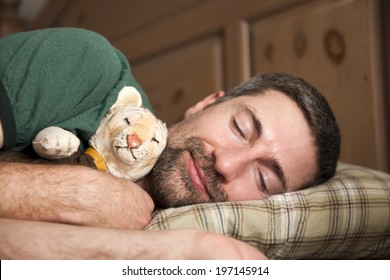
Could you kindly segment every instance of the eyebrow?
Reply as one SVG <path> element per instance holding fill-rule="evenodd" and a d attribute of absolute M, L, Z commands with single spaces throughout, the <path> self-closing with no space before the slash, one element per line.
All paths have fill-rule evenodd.
<path fill-rule="evenodd" d="M 271 161 L 271 167 L 274 171 L 281 182 L 283 187 L 284 191 L 287 191 L 287 184 L 285 175 L 283 169 L 281 167 L 280 163 L 275 159 Z"/>
<path fill-rule="evenodd" d="M 250 107 L 246 105 L 243 105 L 245 111 L 246 111 L 251 115 L 251 119 L 253 123 L 253 127 L 254 127 L 257 138 L 260 138 L 262 134 L 262 125 L 254 110 Z"/>
<path fill-rule="evenodd" d="M 287 191 L 287 183 L 286 179 L 285 174 L 278 160 L 274 159 L 270 161 L 270 165 L 276 174 L 279 180 L 281 181 L 284 191 Z M 259 139 L 261 137 L 263 128 L 261 122 L 257 116 L 254 109 L 246 105 L 242 105 L 244 106 L 244 110 L 248 111 L 251 116 L 252 121 L 255 129 L 256 135 Z"/>

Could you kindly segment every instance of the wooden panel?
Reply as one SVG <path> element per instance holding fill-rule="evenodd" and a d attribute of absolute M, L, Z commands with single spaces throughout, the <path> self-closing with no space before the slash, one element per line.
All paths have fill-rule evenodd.
<path fill-rule="evenodd" d="M 160 51 L 164 49 L 168 49 L 173 47 L 216 32 L 224 32 L 227 25 L 243 20 L 266 14 L 295 5 L 305 0 L 275 0 L 271 1 L 265 0 L 207 0 L 186 10 L 171 16 L 162 19 L 154 24 L 148 25 L 117 38 L 113 42 L 118 48 L 129 52 L 131 59 L 138 59 Z"/>
<path fill-rule="evenodd" d="M 217 36 L 203 39 L 154 56 L 131 63 L 133 74 L 140 83 L 146 92 L 155 111 L 156 115 L 169 125 L 180 121 L 183 117 L 185 110 L 207 95 L 222 88 L 221 39 Z"/>
<path fill-rule="evenodd" d="M 390 1 L 386 0 L 381 0 L 382 20 L 382 35 L 384 38 L 384 50 L 390 50 Z M 385 85 L 384 83 L 385 88 L 384 92 L 388 94 L 384 94 L 386 99 L 385 101 L 386 107 L 388 112 L 390 111 L 390 55 L 389 51 L 383 51 L 383 58 L 385 62 L 384 69 L 384 75 Z M 390 114 L 388 113 L 386 115 L 387 127 L 387 139 L 390 139 Z M 390 160 L 390 149 L 388 149 L 388 157 Z"/>
<path fill-rule="evenodd" d="M 0 37 L 2 37 L 18 32 L 25 31 L 26 26 L 25 25 L 23 21 L 18 18 L 18 14 L 19 0 L 0 0 Z"/>
<path fill-rule="evenodd" d="M 37 14 L 36 18 L 30 20 L 29 24 L 29 28 L 32 29 L 40 29 L 52 27 L 55 27 L 56 22 L 60 21 L 65 8 L 68 7 L 72 0 L 47 0 L 45 4 L 38 14 Z M 74 25 L 72 26 L 76 26 L 78 25 Z"/>
<path fill-rule="evenodd" d="M 157 21 L 176 13 L 181 12 L 191 8 L 194 4 L 198 5 L 207 0 L 150 0 L 146 1 L 132 0 L 117 0 L 113 1 L 101 0 L 85 0 L 71 1 L 67 0 L 66 6 L 62 4 L 61 11 L 57 11 L 58 17 L 51 24 L 54 26 L 76 26 L 96 31 L 109 38 L 113 38 L 121 35 L 126 32 L 131 32 L 149 25 L 153 24 Z M 52 0 L 50 4 L 58 7 L 57 0 Z M 46 15 L 50 18 L 52 13 Z"/>
<path fill-rule="evenodd" d="M 225 64 L 226 80 L 226 87 L 231 88 L 246 80 L 250 77 L 250 59 L 249 55 L 250 51 L 249 42 L 249 28 L 247 22 L 243 20 L 238 20 L 228 24 L 225 28 L 224 36 L 225 40 L 224 43 L 225 59 L 229 62 Z"/>
<path fill-rule="evenodd" d="M 376 38 L 372 35 L 376 30 L 375 21 L 376 13 L 373 7 L 376 1 L 364 0 L 346 1 L 316 1 L 290 10 L 257 20 L 251 25 L 251 29 L 253 73 L 276 71 L 288 72 L 304 78 L 318 88 L 326 96 L 334 110 L 340 125 L 342 134 L 342 150 L 341 159 L 348 162 L 387 170 L 386 144 L 383 140 L 385 131 L 383 118 L 384 114 L 382 99 L 383 95 L 380 78 L 379 67 L 380 54 Z"/>
<path fill-rule="evenodd" d="M 130 61 L 143 59 L 151 55 L 158 54 L 162 52 L 218 32 L 224 37 L 224 68 L 225 86 L 229 88 L 246 79 L 249 75 L 248 37 L 246 24 L 247 20 L 258 16 L 276 12 L 310 0 L 185 0 L 181 1 L 173 0 L 150 0 L 146 1 L 128 0 L 117 0 L 113 1 L 99 0 L 49 0 L 48 4 L 37 19 L 33 28 L 60 26 L 75 26 L 90 29 L 100 33 L 107 37 L 113 44 L 127 54 Z"/>

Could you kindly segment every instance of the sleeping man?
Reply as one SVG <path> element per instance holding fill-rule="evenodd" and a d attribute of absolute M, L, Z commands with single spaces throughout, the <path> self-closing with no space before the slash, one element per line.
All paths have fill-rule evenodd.
<path fill-rule="evenodd" d="M 135 183 L 88 168 L 68 165 L 43 165 L 9 162 L 0 162 L 0 213 L 1 219 L 0 239 L 5 241 L 0 255 L 4 258 L 99 258 L 260 258 L 263 256 L 245 244 L 226 237 L 197 231 L 153 233 L 140 231 L 149 223 L 155 206 L 165 208 L 201 203 L 263 199 L 271 195 L 294 191 L 323 182 L 334 175 L 340 148 L 340 137 L 337 123 L 325 98 L 313 87 L 303 80 L 282 73 L 270 73 L 256 76 L 227 92 L 219 91 L 211 94 L 187 110 L 184 120 L 169 128 L 167 146 L 150 174 Z M 122 54 L 110 46 L 104 38 L 92 32 L 76 29 L 52 29 L 35 32 L 34 37 L 41 36 L 41 44 L 47 48 L 48 56 L 45 63 L 35 69 L 36 79 L 51 79 L 49 88 L 54 88 L 57 83 L 63 88 L 77 89 L 81 83 L 85 99 L 91 94 L 89 102 L 94 109 L 97 105 L 92 100 L 97 95 L 103 105 L 125 85 L 137 85 L 125 60 L 117 64 L 122 75 L 107 75 L 113 64 L 100 63 L 99 68 L 95 68 L 96 63 L 114 50 L 118 58 L 124 58 Z M 31 34 L 24 33 L 0 39 L 2 90 L 0 94 L 0 147 L 5 151 L 22 151 L 29 146 L 28 141 L 17 137 L 18 131 L 13 130 L 12 117 L 17 120 L 19 114 L 30 114 L 33 126 L 36 113 L 12 111 L 4 105 L 13 97 L 9 89 L 28 90 L 29 64 L 34 64 L 34 60 L 18 61 L 17 52 L 29 45 L 21 41 Z M 81 48 L 84 52 L 82 65 L 76 65 L 64 75 L 51 74 L 49 66 L 61 69 L 61 65 L 70 65 L 71 56 L 65 57 L 56 55 L 73 51 Z M 24 68 L 27 74 L 22 80 L 13 80 L 7 75 L 14 60 L 19 62 L 12 67 Z M 173 251 L 169 244 L 180 242 L 199 242 L 200 246 L 189 255 L 186 245 Z M 3 56 L 3 46 L 7 45 L 7 40 L 21 40 L 20 47 L 10 51 L 8 56 Z M 90 79 L 83 85 L 83 79 L 71 73 L 84 66 L 84 73 Z M 17 246 L 27 236 L 35 238 L 33 244 Z M 31 98 L 19 102 L 30 102 L 32 111 L 39 105 Z M 96 242 L 100 237 L 102 241 L 112 240 L 103 247 Z M 38 90 L 46 90 L 36 80 L 33 86 Z M 218 251 L 209 244 L 218 244 L 226 249 Z M 71 99 L 74 90 L 66 90 L 67 98 Z M 81 228 L 59 223 L 90 226 Z M 101 227 L 121 228 L 131 230 L 105 229 Z M 97 238 L 84 238 L 91 233 Z M 76 252 L 71 248 L 86 248 Z M 91 67 L 95 74 L 88 73 Z M 27 125 L 26 134 L 30 132 Z"/>

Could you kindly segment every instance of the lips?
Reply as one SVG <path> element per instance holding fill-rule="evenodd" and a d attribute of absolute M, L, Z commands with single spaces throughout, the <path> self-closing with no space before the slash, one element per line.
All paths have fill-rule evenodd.
<path fill-rule="evenodd" d="M 187 166 L 189 173 L 191 179 L 197 190 L 201 193 L 208 195 L 205 182 L 206 182 L 199 164 L 193 156 L 191 153 L 187 162 Z"/>

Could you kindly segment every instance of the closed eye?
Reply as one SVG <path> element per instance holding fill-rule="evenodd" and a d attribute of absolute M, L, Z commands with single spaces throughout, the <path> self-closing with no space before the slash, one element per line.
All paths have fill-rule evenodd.
<path fill-rule="evenodd" d="M 260 188 L 260 191 L 268 194 L 269 193 L 268 190 L 266 183 L 265 185 L 265 180 L 263 175 L 261 171 L 259 169 L 258 173 L 259 171 Z"/>
<path fill-rule="evenodd" d="M 157 142 L 158 145 L 160 143 L 154 136 L 151 140 L 155 142 Z"/>
<path fill-rule="evenodd" d="M 125 118 L 124 120 L 129 126 L 131 123 L 128 118 Z"/>
<path fill-rule="evenodd" d="M 238 133 L 241 137 L 245 139 L 245 136 L 237 122 L 235 118 L 232 119 L 232 124 L 234 128 Z"/>

